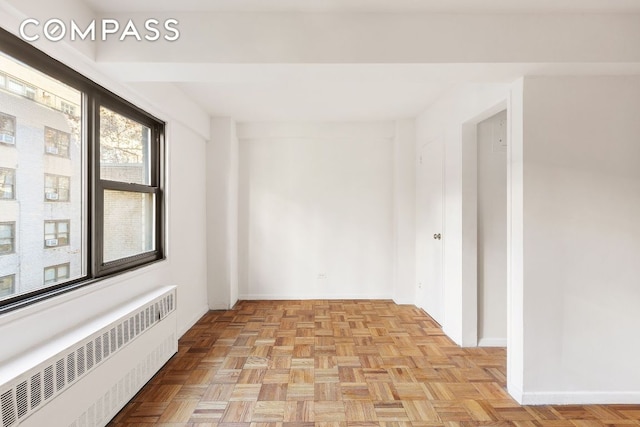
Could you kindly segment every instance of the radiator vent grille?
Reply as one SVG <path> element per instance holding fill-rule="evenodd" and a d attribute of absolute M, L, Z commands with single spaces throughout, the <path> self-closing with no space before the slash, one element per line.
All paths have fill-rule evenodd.
<path fill-rule="evenodd" d="M 31 377 L 31 409 L 36 408 L 41 402 L 41 382 L 40 378 L 41 374 L 37 373 Z"/>
<path fill-rule="evenodd" d="M 14 427 L 31 414 L 39 409 L 89 372 L 95 369 L 108 358 L 167 315 L 175 310 L 175 290 L 146 305 L 141 309 L 106 327 L 58 355 L 16 378 L 13 382 L 6 384 L 0 392 L 1 427 Z M 137 387 L 146 375 L 148 367 L 138 365 L 97 403 L 78 420 L 76 425 L 85 425 L 87 418 L 92 421 L 102 419 L 110 413 L 113 405 L 118 403 L 125 396 L 125 392 Z M 152 357 L 167 350 L 157 348 Z"/>
<path fill-rule="evenodd" d="M 137 390 L 145 384 L 167 357 L 174 353 L 175 336 L 173 334 L 163 341 L 158 347 L 154 349 L 122 378 L 117 381 L 98 401 L 93 404 L 68 427 L 98 426 L 106 424 L 111 418 L 127 401 L 133 390 Z"/>
<path fill-rule="evenodd" d="M 16 390 L 17 402 L 17 408 L 18 418 L 22 418 L 26 414 L 28 410 L 28 398 L 27 385 L 26 380 L 18 385 Z"/>

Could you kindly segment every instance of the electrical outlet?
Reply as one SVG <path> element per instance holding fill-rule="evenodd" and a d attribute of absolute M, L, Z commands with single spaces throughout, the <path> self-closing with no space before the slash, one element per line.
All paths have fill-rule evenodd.
<path fill-rule="evenodd" d="M 420 282 L 418 282 L 418 286 L 417 284 L 418 289 L 422 289 L 422 283 Z"/>

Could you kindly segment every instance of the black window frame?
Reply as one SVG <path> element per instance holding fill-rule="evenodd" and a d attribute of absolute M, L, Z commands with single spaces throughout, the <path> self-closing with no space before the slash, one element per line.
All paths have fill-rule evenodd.
<path fill-rule="evenodd" d="M 11 182 L 7 184 L 6 174 L 4 180 L 0 179 L 0 187 L 3 187 L 0 191 L 0 194 L 4 195 L 5 193 L 3 188 L 7 186 L 11 186 L 11 197 L 0 196 L 0 201 L 5 200 L 5 201 L 16 200 L 16 169 L 4 167 L 0 167 L 0 173 L 4 172 L 5 174 L 8 173 L 11 177 Z"/>
<path fill-rule="evenodd" d="M 94 135 L 97 139 L 94 146 L 94 173 L 96 177 L 94 181 L 95 189 L 94 194 L 96 210 L 104 213 L 104 193 L 110 190 L 131 192 L 141 194 L 151 194 L 155 196 L 155 212 L 161 213 L 163 204 L 162 189 L 163 166 L 164 162 L 162 154 L 163 150 L 158 150 L 157 147 L 162 146 L 163 132 L 158 122 L 153 120 L 147 115 L 136 108 L 120 103 L 116 103 L 113 98 L 97 98 L 95 105 Z M 100 107 L 104 107 L 124 117 L 132 120 L 149 128 L 151 133 L 150 138 L 149 162 L 150 184 L 128 183 L 117 181 L 102 179 L 100 175 Z M 158 217 L 155 217 L 156 225 L 154 239 L 156 246 L 155 250 L 108 262 L 103 262 L 104 256 L 104 244 L 95 245 L 96 258 L 95 269 L 97 276 L 101 276 L 120 271 L 124 268 L 145 264 L 154 260 L 158 245 L 161 245 L 162 238 L 161 227 L 157 225 Z M 103 244 L 104 242 L 104 215 L 95 215 L 95 221 L 96 229 Z"/>
<path fill-rule="evenodd" d="M 76 89 L 82 93 L 81 115 L 82 119 L 81 139 L 86 150 L 83 156 L 83 180 L 85 180 L 83 214 L 84 218 L 83 231 L 86 236 L 86 250 L 82 257 L 87 270 L 84 276 L 4 299 L 0 301 L 0 313 L 14 310 L 57 295 L 90 285 L 101 279 L 137 269 L 165 259 L 165 196 L 165 122 L 112 92 L 0 27 L 0 51 L 33 68 Z M 123 189 L 130 192 L 132 188 L 120 183 L 99 180 L 99 109 L 101 105 L 148 126 L 151 130 L 150 144 L 152 177 L 156 177 L 151 188 L 135 188 L 136 191 L 155 193 L 155 247 L 152 251 L 105 263 L 102 258 L 102 250 L 104 234 L 101 211 L 103 207 L 103 193 L 105 189 Z"/>

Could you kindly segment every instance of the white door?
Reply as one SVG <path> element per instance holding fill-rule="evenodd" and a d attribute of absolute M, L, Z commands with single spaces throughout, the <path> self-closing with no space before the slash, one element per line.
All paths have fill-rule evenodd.
<path fill-rule="evenodd" d="M 438 139 L 422 145 L 418 158 L 417 173 L 418 177 L 417 186 L 417 255 L 417 276 L 418 280 L 417 299 L 417 305 L 422 308 L 438 322 L 442 325 L 444 320 L 443 260 L 443 199 L 443 145 Z"/>

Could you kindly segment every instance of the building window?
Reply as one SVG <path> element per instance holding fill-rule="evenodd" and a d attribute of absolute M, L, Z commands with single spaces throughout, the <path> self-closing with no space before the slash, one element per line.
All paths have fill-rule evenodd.
<path fill-rule="evenodd" d="M 70 277 L 70 263 L 61 264 L 47 267 L 44 270 L 44 284 L 47 285 L 54 284 L 59 282 Z"/>
<path fill-rule="evenodd" d="M 4 113 L 0 113 L 0 143 L 8 145 L 15 145 L 16 118 L 13 116 Z"/>
<path fill-rule="evenodd" d="M 0 199 L 10 200 L 15 198 L 15 170 L 7 168 L 0 168 Z"/>
<path fill-rule="evenodd" d="M 26 97 L 30 99 L 35 99 L 36 90 L 34 86 L 11 78 L 8 79 L 7 89 L 12 92 L 19 95 Z"/>
<path fill-rule="evenodd" d="M 44 226 L 44 244 L 45 248 L 49 248 L 69 245 L 69 230 L 70 220 L 57 220 L 55 221 L 45 221 Z"/>
<path fill-rule="evenodd" d="M 15 274 L 10 274 L 12 275 L 8 275 L 0 277 L 0 298 L 11 295 L 15 293 Z"/>
<path fill-rule="evenodd" d="M 64 101 L 61 101 L 61 111 L 64 113 L 71 115 L 75 115 L 76 111 L 76 107 L 73 105 Z"/>
<path fill-rule="evenodd" d="M 69 158 L 70 135 L 69 133 L 54 129 L 49 127 L 45 127 L 45 153 L 47 154 L 65 157 Z"/>
<path fill-rule="evenodd" d="M 15 252 L 15 222 L 2 222 L 0 225 L 0 255 L 9 254 Z"/>
<path fill-rule="evenodd" d="M 18 159 L 41 158 L 45 161 L 20 161 L 20 170 L 2 169 L 0 205 L 2 224 L 0 231 L 0 253 L 15 253 L 0 263 L 0 277 L 15 273 L 15 264 L 36 266 L 36 274 L 20 274 L 17 288 L 26 289 L 0 301 L 0 313 L 93 283 L 96 279 L 125 272 L 164 258 L 164 212 L 163 165 L 164 123 L 156 118 L 39 51 L 0 27 L 0 56 L 12 73 L 6 77 L 6 90 L 0 90 L 0 102 L 3 118 L 0 133 L 14 137 L 18 129 L 20 142 L 14 149 Z M 19 179 L 20 189 L 16 193 L 15 176 Z M 10 197 L 17 203 L 6 203 L 1 200 Z M 44 146 L 37 144 L 44 131 Z M 39 272 L 44 266 L 44 281 Z M 56 261 L 46 261 L 54 255 Z M 61 250 L 47 250 L 62 246 Z"/>
<path fill-rule="evenodd" d="M 44 200 L 48 202 L 68 202 L 70 199 L 70 177 L 50 174 L 45 174 Z"/>

